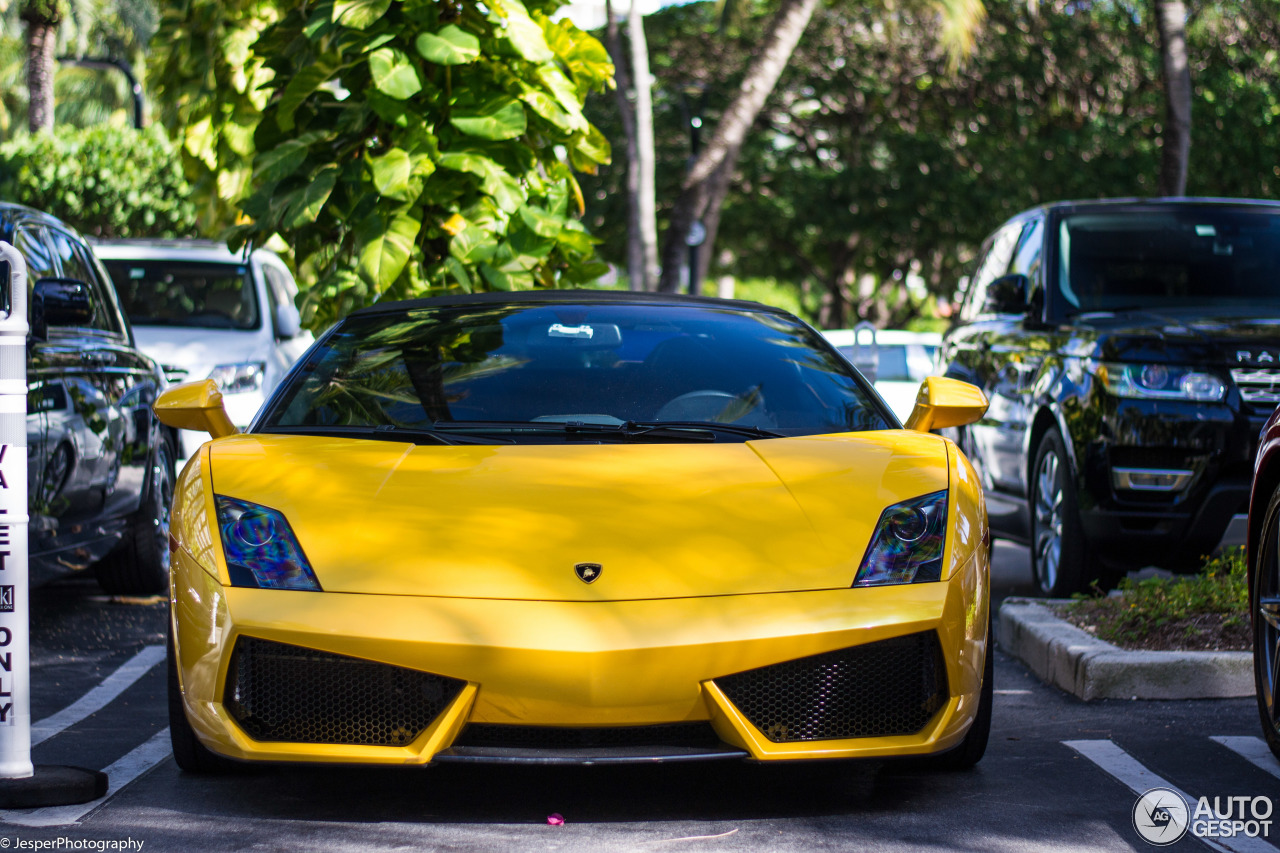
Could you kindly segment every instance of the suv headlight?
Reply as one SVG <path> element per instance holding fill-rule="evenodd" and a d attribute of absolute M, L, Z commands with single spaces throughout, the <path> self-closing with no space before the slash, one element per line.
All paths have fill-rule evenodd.
<path fill-rule="evenodd" d="M 1226 388 L 1225 383 L 1215 375 L 1193 368 L 1156 364 L 1144 364 L 1103 363 L 1098 366 L 1097 373 L 1109 393 L 1117 397 L 1143 399 L 1183 400 L 1202 402 L 1215 402 L 1224 399 Z"/>
<path fill-rule="evenodd" d="M 225 394 L 249 393 L 260 390 L 263 385 L 265 370 L 265 363 L 258 361 L 231 364 L 219 365 L 212 370 L 208 377 L 216 382 L 221 392 Z"/>
<path fill-rule="evenodd" d="M 944 490 L 899 503 L 886 508 L 882 513 L 853 585 L 857 587 L 939 581 L 942 574 L 942 561 L 946 535 L 948 491 Z"/>
<path fill-rule="evenodd" d="M 240 587 L 321 591 L 320 586 L 287 520 L 278 510 L 225 496 L 215 495 L 218 525 L 232 586 Z"/>

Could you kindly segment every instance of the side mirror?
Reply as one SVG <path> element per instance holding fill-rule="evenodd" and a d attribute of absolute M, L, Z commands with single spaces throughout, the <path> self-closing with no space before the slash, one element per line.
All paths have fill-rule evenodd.
<path fill-rule="evenodd" d="M 35 282 L 32 293 L 31 314 L 32 335 L 39 340 L 47 337 L 47 326 L 86 326 L 93 320 L 94 308 L 88 285 L 79 280 L 58 278 L 43 278 Z"/>
<path fill-rule="evenodd" d="M 276 306 L 273 318 L 274 332 L 277 339 L 292 339 L 301 333 L 300 314 L 296 306 L 288 303 Z"/>
<path fill-rule="evenodd" d="M 216 383 L 211 378 L 200 381 L 182 384 L 170 388 L 163 392 L 152 407 L 161 422 L 170 427 L 205 432 L 215 438 L 236 434 L 238 430 L 231 421 L 224 408 L 221 394 Z"/>
<path fill-rule="evenodd" d="M 985 413 L 989 404 L 985 394 L 974 385 L 955 379 L 943 377 L 927 377 L 920 387 L 913 411 L 905 424 L 905 428 L 927 433 L 939 428 L 962 426 L 979 420 Z"/>
<path fill-rule="evenodd" d="M 992 281 L 988 286 L 984 308 L 984 312 L 1002 314 L 1027 314 L 1028 308 L 1026 300 L 1029 287 L 1029 281 L 1026 275 L 1016 273 L 1003 276 Z"/>

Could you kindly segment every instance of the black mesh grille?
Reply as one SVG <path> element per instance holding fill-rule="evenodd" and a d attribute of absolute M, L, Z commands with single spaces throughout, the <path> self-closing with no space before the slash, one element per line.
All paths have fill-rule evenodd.
<path fill-rule="evenodd" d="M 672 746 L 709 747 L 723 745 L 708 722 L 620 727 L 600 727 L 586 728 L 481 724 L 468 724 L 453 746 L 524 748 L 533 749 L 559 749 L 636 746 Z"/>
<path fill-rule="evenodd" d="M 948 698 L 946 671 L 938 638 L 934 632 L 923 632 L 795 660 L 715 679 L 715 683 L 756 728 L 774 743 L 913 734 L 923 728 Z"/>
<path fill-rule="evenodd" d="M 250 737 L 264 741 L 400 746 L 410 743 L 455 699 L 466 682 L 455 679 L 366 660 L 248 637 L 239 637 L 228 670 L 224 703 L 233 717 Z"/>

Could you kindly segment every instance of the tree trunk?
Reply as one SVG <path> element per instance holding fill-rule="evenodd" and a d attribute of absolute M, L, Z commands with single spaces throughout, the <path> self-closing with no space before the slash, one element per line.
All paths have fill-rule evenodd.
<path fill-rule="evenodd" d="M 1186 190 L 1191 134 L 1191 112 L 1192 90 L 1186 39 L 1186 9 L 1182 0 L 1155 0 L 1155 18 L 1159 34 L 1166 110 L 1166 120 L 1164 125 L 1160 180 L 1160 191 L 1162 195 L 1177 196 L 1185 195 Z"/>
<path fill-rule="evenodd" d="M 680 194 L 672 210 L 663 248 L 661 277 L 658 290 L 674 293 L 679 288 L 680 272 L 685 257 L 687 236 L 693 223 L 706 216 L 710 197 L 710 185 L 717 171 L 723 169 L 731 176 L 747 133 L 776 84 L 818 5 L 818 0 L 784 0 L 760 49 L 748 69 L 739 91 L 717 124 L 716 130 L 684 179 Z M 705 242 L 703 252 L 712 252 L 714 247 Z"/>
<path fill-rule="evenodd" d="M 714 173 L 708 183 L 706 211 L 702 218 L 705 229 L 704 243 L 699 248 L 699 259 L 697 280 L 701 282 L 708 279 L 713 252 L 713 248 L 718 230 L 722 204 L 727 195 L 732 176 L 732 167 L 726 163 Z"/>
<path fill-rule="evenodd" d="M 652 290 L 658 278 L 658 263 L 654 134 L 652 103 L 652 81 L 642 15 L 638 0 L 631 0 L 628 15 L 628 34 L 633 82 L 636 94 L 634 112 L 638 170 L 638 223 L 644 258 L 643 290 Z"/>
<path fill-rule="evenodd" d="M 29 95 L 28 124 L 31 134 L 52 130 L 54 122 L 54 102 L 53 85 L 56 62 L 57 22 L 33 16 L 27 19 L 27 86 Z"/>
<path fill-rule="evenodd" d="M 633 106 L 629 96 L 632 86 L 628 59 L 623 50 L 617 20 L 614 14 L 611 0 L 606 0 L 606 45 L 615 65 L 615 94 L 624 136 L 627 161 L 626 187 L 628 216 L 627 221 L 627 267 L 630 290 L 647 290 L 647 280 L 644 244 L 640 226 L 640 159 Z"/>

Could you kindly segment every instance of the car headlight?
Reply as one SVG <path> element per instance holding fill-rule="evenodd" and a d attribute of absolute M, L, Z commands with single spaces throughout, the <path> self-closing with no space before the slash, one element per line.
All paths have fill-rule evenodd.
<path fill-rule="evenodd" d="M 892 505 L 882 512 L 867 552 L 863 559 L 853 585 L 857 587 L 940 581 L 942 574 L 942 562 L 946 536 L 948 491 L 944 490 Z"/>
<path fill-rule="evenodd" d="M 221 495 L 215 495 L 218 524 L 232 586 L 240 587 L 321 591 L 320 586 L 287 520 L 278 510 Z"/>
<path fill-rule="evenodd" d="M 1225 383 L 1215 375 L 1197 369 L 1159 364 L 1136 364 L 1104 363 L 1099 365 L 1097 372 L 1109 393 L 1117 397 L 1144 399 L 1182 400 L 1202 402 L 1215 402 L 1223 399 L 1226 389 Z"/>
<path fill-rule="evenodd" d="M 228 394 L 248 393 L 261 390 L 263 384 L 265 372 L 265 363 L 259 361 L 219 365 L 212 370 L 208 378 L 213 379 L 222 393 Z"/>

